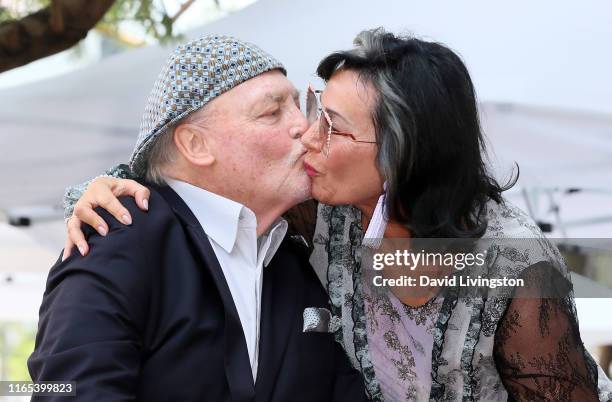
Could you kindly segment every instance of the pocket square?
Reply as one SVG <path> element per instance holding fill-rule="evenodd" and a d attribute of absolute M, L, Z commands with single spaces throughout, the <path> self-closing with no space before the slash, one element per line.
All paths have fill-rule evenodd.
<path fill-rule="evenodd" d="M 328 333 L 337 331 L 340 326 L 340 321 L 338 317 L 334 317 L 327 308 L 309 307 L 304 309 L 303 316 L 303 332 L 324 332 Z"/>

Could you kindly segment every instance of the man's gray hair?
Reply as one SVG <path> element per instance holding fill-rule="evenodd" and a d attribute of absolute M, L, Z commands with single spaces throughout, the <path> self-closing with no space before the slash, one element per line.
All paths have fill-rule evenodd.
<path fill-rule="evenodd" d="M 160 133 L 151 148 L 147 157 L 145 175 L 146 181 L 160 185 L 166 185 L 165 177 L 168 176 L 169 167 L 176 162 L 179 152 L 174 141 L 174 132 L 179 125 L 188 123 L 195 124 L 203 124 L 205 117 L 205 106 L 199 109 L 167 127 L 164 132 Z"/>
<path fill-rule="evenodd" d="M 147 181 L 159 185 L 166 185 L 167 168 L 176 161 L 176 157 L 178 151 L 174 142 L 173 136 L 175 125 L 173 125 L 160 134 L 157 140 L 150 150 L 146 167 L 145 176 Z"/>

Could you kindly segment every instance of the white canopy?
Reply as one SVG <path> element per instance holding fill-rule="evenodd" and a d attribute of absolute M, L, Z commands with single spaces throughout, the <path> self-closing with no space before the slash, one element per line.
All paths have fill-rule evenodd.
<path fill-rule="evenodd" d="M 591 0 L 581 2 L 521 0 L 501 3 L 478 0 L 468 2 L 387 0 L 376 2 L 362 0 L 340 1 L 305 1 L 261 0 L 244 10 L 206 26 L 190 36 L 213 32 L 231 34 L 256 43 L 282 60 L 288 68 L 290 77 L 300 89 L 315 78 L 313 72 L 319 59 L 331 51 L 350 47 L 352 39 L 360 29 L 381 26 L 396 32 L 409 32 L 446 43 L 461 54 L 469 67 L 485 111 L 484 122 L 495 152 L 504 161 L 520 160 L 523 178 L 549 186 L 612 187 L 606 172 L 612 171 L 612 86 L 608 80 L 612 67 L 612 54 L 606 51 L 612 34 L 612 7 L 608 2 Z M 135 140 L 145 99 L 170 49 L 156 46 L 126 52 L 106 59 L 95 65 L 57 78 L 0 91 L 0 210 L 15 206 L 58 204 L 64 187 L 98 174 L 106 167 L 127 160 Z"/>
<path fill-rule="evenodd" d="M 512 162 L 517 161 L 521 167 L 521 187 L 557 188 L 579 187 L 607 191 L 612 189 L 612 85 L 612 52 L 608 51 L 612 34 L 612 4 L 603 0 L 568 1 L 558 0 L 493 2 L 485 0 L 462 1 L 370 0 L 260 0 L 254 5 L 192 33 L 190 38 L 205 33 L 231 34 L 257 44 L 284 62 L 297 88 L 305 88 L 308 82 L 316 80 L 314 73 L 318 61 L 331 51 L 349 48 L 354 36 L 362 29 L 383 26 L 392 32 L 406 32 L 445 43 L 462 55 L 470 70 L 481 102 L 483 126 L 489 138 L 496 172 L 500 177 L 507 176 Z M 60 77 L 0 91 L 0 209 L 37 205 L 43 210 L 60 202 L 64 187 L 98 175 L 106 168 L 128 159 L 137 135 L 140 117 L 153 82 L 171 49 L 155 46 L 118 54 L 86 68 Z M 1 282 L 9 271 L 13 277 L 13 283 L 0 282 L 0 319 L 35 318 L 44 283 L 40 274 L 30 278 L 27 269 L 45 270 L 56 258 L 63 239 L 62 224 L 47 228 L 45 236 L 54 252 L 49 252 L 5 226 L 0 234 L 5 247 L 0 249 L 0 260 L 11 261 L 0 275 Z M 596 316 L 582 320 L 593 304 L 581 303 L 581 325 L 589 344 L 609 343 L 610 327 Z M 609 201 L 588 199 L 571 205 L 569 214 L 584 210 L 610 213 Z M 597 303 L 598 312 L 607 309 Z M 16 266 L 27 261 L 28 267 Z"/>

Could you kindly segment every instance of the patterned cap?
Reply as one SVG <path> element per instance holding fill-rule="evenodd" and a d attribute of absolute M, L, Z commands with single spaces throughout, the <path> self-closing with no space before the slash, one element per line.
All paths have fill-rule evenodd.
<path fill-rule="evenodd" d="M 174 123 L 202 107 L 214 98 L 247 80 L 270 70 L 279 69 L 286 75 L 286 70 L 280 62 L 256 46 L 229 36 L 207 35 L 177 47 L 161 71 L 150 95 L 141 122 L 138 139 L 130 160 L 130 168 L 135 175 L 141 177 L 145 175 L 149 152 L 156 139 Z"/>

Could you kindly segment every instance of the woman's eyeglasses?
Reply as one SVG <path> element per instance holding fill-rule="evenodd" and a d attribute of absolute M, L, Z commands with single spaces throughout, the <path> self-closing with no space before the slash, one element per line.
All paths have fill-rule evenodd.
<path fill-rule="evenodd" d="M 322 151 L 325 156 L 328 157 L 330 153 L 330 148 L 332 135 L 342 136 L 347 138 L 353 142 L 358 143 L 376 144 L 376 141 L 370 141 L 358 140 L 352 133 L 338 131 L 333 128 L 333 123 L 328 113 L 321 105 L 320 98 L 321 90 L 316 90 L 311 86 L 309 85 L 306 96 L 306 117 L 311 125 L 315 123 L 318 119 L 319 124 L 317 132 L 318 136 L 318 140 L 324 144 Z"/>

